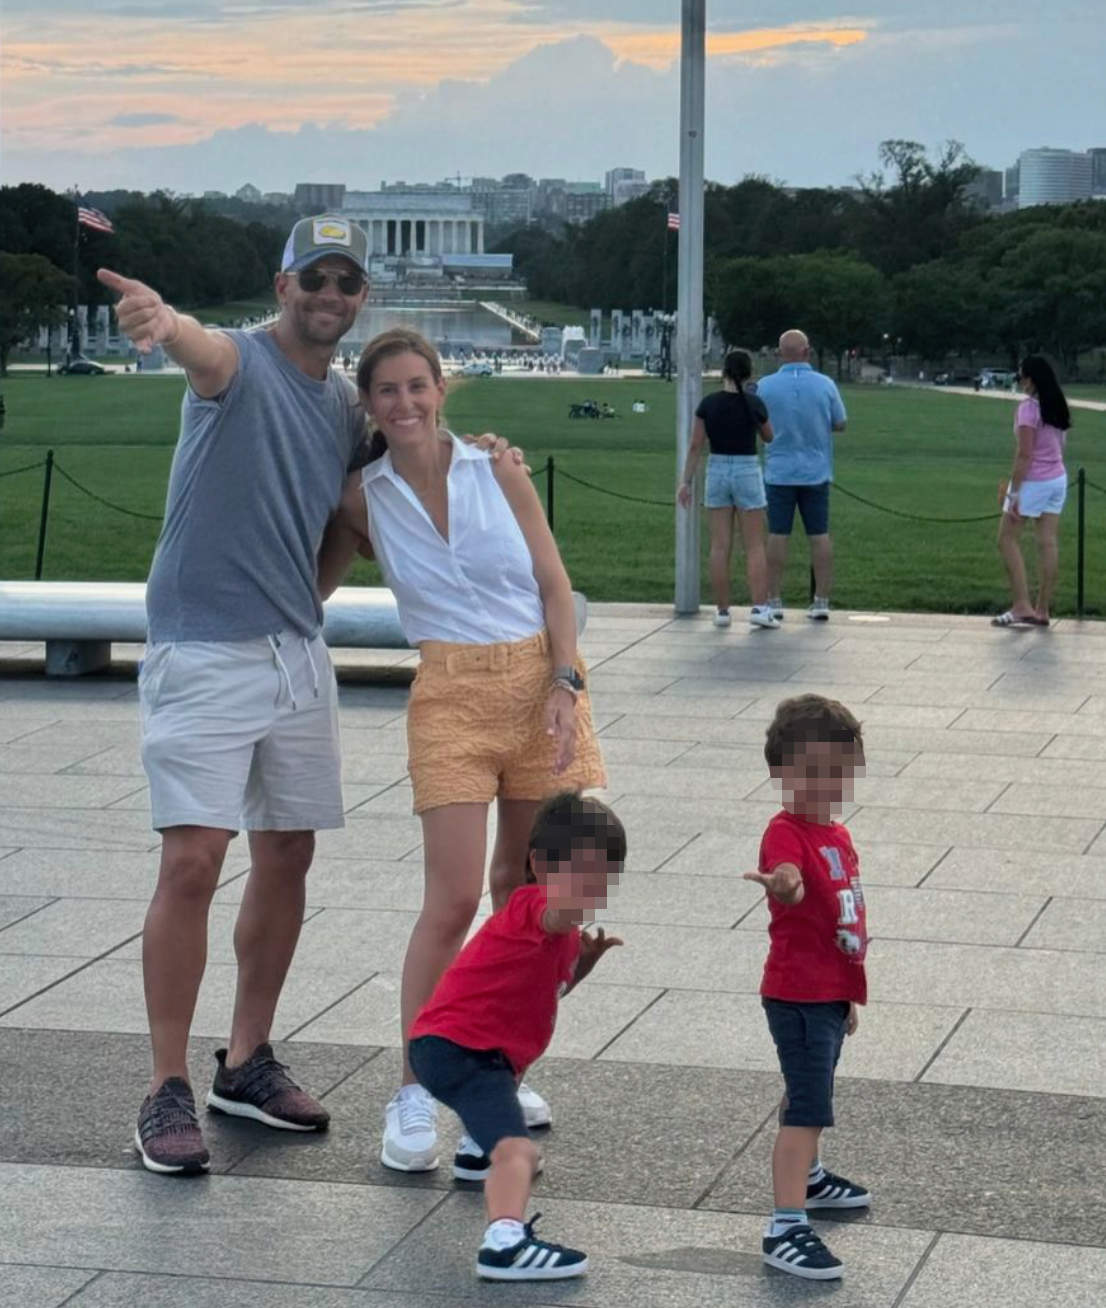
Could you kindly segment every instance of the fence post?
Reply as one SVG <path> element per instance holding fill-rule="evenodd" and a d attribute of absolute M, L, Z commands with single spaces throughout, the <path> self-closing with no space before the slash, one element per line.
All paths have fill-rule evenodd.
<path fill-rule="evenodd" d="M 1086 479 L 1085 468 L 1079 467 L 1077 475 L 1077 594 L 1076 598 L 1077 618 L 1082 621 L 1084 614 L 1085 513 L 1085 487 Z"/>
<path fill-rule="evenodd" d="M 551 533 L 554 529 L 554 480 L 555 472 L 553 455 L 547 458 L 546 473 L 547 477 L 546 498 L 547 520 Z"/>
<path fill-rule="evenodd" d="M 35 567 L 35 580 L 41 579 L 43 567 L 54 458 L 54 453 L 53 449 L 48 449 L 46 457 L 40 520 Z"/>

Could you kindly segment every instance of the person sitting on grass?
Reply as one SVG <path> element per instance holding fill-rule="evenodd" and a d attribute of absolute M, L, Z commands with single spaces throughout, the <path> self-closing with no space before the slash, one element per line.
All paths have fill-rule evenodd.
<path fill-rule="evenodd" d="M 856 855 L 847 828 L 834 820 L 851 794 L 854 774 L 865 762 L 860 724 L 843 704 L 808 693 L 781 702 L 766 735 L 765 755 L 772 778 L 783 788 L 783 811 L 772 817 L 762 839 L 758 871 L 743 874 L 764 887 L 768 896 L 770 945 L 761 987 L 762 1001 L 785 1083 L 772 1162 L 775 1207 L 761 1244 L 765 1264 L 806 1280 L 841 1279 L 844 1267 L 809 1225 L 805 1210 L 867 1208 L 872 1197 L 865 1188 L 826 1171 L 818 1157 L 822 1128 L 833 1126 L 834 1074 L 845 1036 L 856 1033 L 859 1005 L 866 1003 L 866 914 Z"/>
<path fill-rule="evenodd" d="M 565 792 L 547 801 L 536 815 L 529 842 L 526 881 L 483 926 L 449 966 L 410 1029 L 410 1065 L 427 1091 L 458 1114 L 465 1128 L 453 1166 L 457 1179 L 484 1180 L 488 1223 L 476 1259 L 477 1275 L 487 1280 L 542 1280 L 575 1277 L 588 1270 L 585 1253 L 541 1240 L 533 1232 L 537 1218 L 524 1222 L 532 1181 L 541 1166 L 539 1153 L 529 1136 L 516 1088 L 527 1067 L 544 1052 L 553 1035 L 559 997 L 575 987 L 609 949 L 623 942 L 598 928 L 593 936 L 579 927 L 606 904 L 610 884 L 619 879 L 626 856 L 626 837 L 621 822 L 607 806 L 593 798 Z"/>

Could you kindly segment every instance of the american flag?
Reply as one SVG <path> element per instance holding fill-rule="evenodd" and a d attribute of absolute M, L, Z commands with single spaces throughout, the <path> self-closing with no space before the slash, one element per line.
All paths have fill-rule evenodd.
<path fill-rule="evenodd" d="M 678 231 L 680 227 L 680 217 L 679 213 L 668 212 L 667 217 L 667 229 Z"/>
<path fill-rule="evenodd" d="M 79 224 L 101 232 L 110 234 L 114 233 L 114 228 L 109 218 L 97 209 L 78 205 L 77 220 Z"/>

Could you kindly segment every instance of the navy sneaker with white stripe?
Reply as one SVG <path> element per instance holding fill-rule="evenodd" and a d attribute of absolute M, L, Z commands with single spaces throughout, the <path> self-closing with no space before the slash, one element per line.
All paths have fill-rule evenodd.
<path fill-rule="evenodd" d="M 588 1269 L 588 1259 L 585 1253 L 535 1238 L 534 1227 L 541 1214 L 535 1214 L 534 1218 L 526 1224 L 524 1237 L 518 1243 L 503 1250 L 482 1246 L 478 1252 L 476 1271 L 481 1279 L 507 1281 L 564 1279 L 584 1274 Z"/>
<path fill-rule="evenodd" d="M 769 1266 L 804 1279 L 819 1280 L 841 1279 L 843 1275 L 843 1264 L 829 1250 L 817 1234 L 806 1223 L 795 1223 L 778 1237 L 765 1236 L 762 1241 L 762 1261 Z"/>
<path fill-rule="evenodd" d="M 805 1208 L 832 1209 L 844 1209 L 867 1207 L 871 1202 L 871 1193 L 863 1187 L 825 1170 L 819 1180 L 808 1185 Z"/>

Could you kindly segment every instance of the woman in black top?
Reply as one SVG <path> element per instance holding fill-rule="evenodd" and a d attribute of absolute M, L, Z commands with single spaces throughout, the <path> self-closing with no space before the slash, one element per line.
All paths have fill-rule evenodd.
<path fill-rule="evenodd" d="M 710 446 L 704 502 L 708 512 L 710 539 L 710 578 L 716 606 L 715 626 L 730 626 L 730 566 L 736 513 L 745 551 L 747 580 L 752 603 L 749 619 L 751 625 L 772 628 L 780 626 L 769 605 L 765 543 L 765 489 L 757 451 L 757 436 L 766 443 L 774 439 L 765 404 L 745 387 L 752 373 L 752 358 L 743 350 L 728 352 L 722 370 L 723 390 L 704 397 L 697 409 L 687 458 L 677 499 L 682 508 L 690 507 L 692 486 L 704 443 Z"/>

